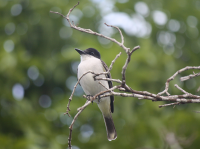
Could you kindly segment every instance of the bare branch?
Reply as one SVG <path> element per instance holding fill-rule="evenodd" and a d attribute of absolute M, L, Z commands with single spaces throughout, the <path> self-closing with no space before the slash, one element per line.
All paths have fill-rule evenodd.
<path fill-rule="evenodd" d="M 200 85 L 197 90 L 198 93 L 200 90 Z"/>
<path fill-rule="evenodd" d="M 105 23 L 104 24 L 110 27 L 114 27 L 115 28 L 119 31 L 121 38 L 121 43 L 123 46 L 124 42 L 124 38 L 121 31 L 118 27 L 111 25 L 109 25 Z"/>
<path fill-rule="evenodd" d="M 194 111 L 192 112 L 199 113 L 200 113 L 200 111 Z"/>
<path fill-rule="evenodd" d="M 140 49 L 140 46 L 137 46 L 135 47 L 131 50 L 130 55 L 138 49 Z"/>
<path fill-rule="evenodd" d="M 77 114 L 75 116 L 69 128 L 70 131 L 68 139 L 68 145 L 70 149 L 71 149 L 72 145 L 71 146 L 72 134 L 73 126 L 76 120 L 81 113 L 91 102 L 92 101 L 87 100 L 85 104 L 79 109 Z"/>
<path fill-rule="evenodd" d="M 75 7 L 80 3 L 78 2 L 74 7 L 70 9 L 67 15 L 68 16 L 65 16 L 62 14 L 58 12 L 49 11 L 51 12 L 49 13 L 54 13 L 60 15 L 66 19 L 67 19 L 67 20 L 69 23 L 70 27 L 79 31 L 84 32 L 86 33 L 95 35 L 101 37 L 105 38 L 117 44 L 121 47 L 127 52 L 129 48 L 125 47 L 124 44 L 124 39 L 120 29 L 118 27 L 105 24 L 108 26 L 114 27 L 114 28 L 118 29 L 118 30 L 120 33 L 122 41 L 121 43 L 117 41 L 117 40 L 106 36 L 99 33 L 95 32 L 90 29 L 86 29 L 79 27 L 76 26 L 72 23 L 71 22 L 69 18 L 70 13 L 72 12 Z"/>
<path fill-rule="evenodd" d="M 165 138 L 166 143 L 168 144 L 171 149 L 173 148 L 178 149 L 182 149 L 182 148 L 179 143 L 174 133 L 172 132 L 167 132 Z"/>
<path fill-rule="evenodd" d="M 186 67 L 179 70 L 172 76 L 168 79 L 167 80 L 165 84 L 165 90 L 157 94 L 160 95 L 161 95 L 165 93 L 168 95 L 171 95 L 168 93 L 169 83 L 170 81 L 174 80 L 174 79 L 176 76 L 184 71 L 191 69 L 200 69 L 200 66 L 186 66 Z"/>
<path fill-rule="evenodd" d="M 186 94 L 191 94 L 187 92 L 181 88 L 176 84 L 174 86 L 182 92 Z"/>
<path fill-rule="evenodd" d="M 131 52 L 129 50 L 131 49 L 128 49 L 126 62 L 125 63 L 122 69 L 122 86 L 124 86 L 126 82 L 125 79 L 125 75 L 127 67 L 131 59 L 131 56 L 133 52 L 140 48 L 140 46 L 136 46 L 136 48 L 135 46 Z"/>
<path fill-rule="evenodd" d="M 161 105 L 159 105 L 159 109 L 160 108 L 168 106 L 172 106 L 175 105 L 173 106 L 181 104 L 181 102 L 176 102 L 174 103 L 167 104 Z"/>
<path fill-rule="evenodd" d="M 121 52 L 120 52 L 111 63 L 111 64 L 107 72 L 110 72 L 113 66 L 113 65 L 117 59 L 117 57 L 118 59 L 121 54 Z"/>
<path fill-rule="evenodd" d="M 109 81 L 116 82 L 121 84 L 122 82 L 118 79 L 105 78 L 96 78 L 96 80 L 102 80 Z"/>
<path fill-rule="evenodd" d="M 180 78 L 181 81 L 185 81 L 195 77 L 200 76 L 200 73 L 195 73 L 197 74 L 193 74 L 183 77 Z"/>
<path fill-rule="evenodd" d="M 70 113 L 69 115 L 70 107 L 69 109 L 70 103 L 77 87 L 80 82 L 80 81 L 82 78 L 84 76 L 89 73 L 93 73 L 93 74 L 95 73 L 91 71 L 87 71 L 89 72 L 84 73 L 78 80 L 74 87 L 71 95 L 69 99 L 66 112 L 63 114 L 67 114 L 70 118 Z"/>
<path fill-rule="evenodd" d="M 100 84 L 107 90 L 109 89 L 105 87 L 107 86 L 104 86 L 100 81 L 99 84 Z"/>

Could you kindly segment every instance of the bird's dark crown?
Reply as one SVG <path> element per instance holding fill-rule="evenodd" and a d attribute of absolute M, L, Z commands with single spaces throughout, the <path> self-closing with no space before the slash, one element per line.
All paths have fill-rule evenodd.
<path fill-rule="evenodd" d="M 83 51 L 85 54 L 91 55 L 99 59 L 101 59 L 101 55 L 100 55 L 99 51 L 93 48 L 89 48 Z"/>

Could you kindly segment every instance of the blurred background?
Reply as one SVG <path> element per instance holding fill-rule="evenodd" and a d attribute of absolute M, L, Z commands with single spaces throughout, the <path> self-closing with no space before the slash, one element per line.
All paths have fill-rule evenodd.
<path fill-rule="evenodd" d="M 103 60 L 109 65 L 121 50 L 122 54 L 115 64 L 111 72 L 113 78 L 121 79 L 121 70 L 126 58 L 125 52 L 116 44 L 102 38 L 71 29 L 65 19 L 58 15 L 49 13 L 50 10 L 59 12 L 65 15 L 79 1 L 75 0 L 0 0 L 0 13 L 1 17 L 0 30 L 0 133 L 0 149 L 66 149 L 67 145 L 69 132 L 68 128 L 79 107 L 84 104 L 86 99 L 82 98 L 83 92 L 80 86 L 76 90 L 75 95 L 71 103 L 71 118 L 63 114 L 66 110 L 69 96 L 77 80 L 76 75 L 80 57 L 74 48 L 84 49 L 92 47 L 100 51 Z M 132 48 L 140 44 L 141 49 L 134 52 L 126 74 L 128 85 L 137 90 L 148 91 L 156 94 L 164 89 L 165 81 L 178 70 L 186 66 L 200 66 L 200 0 L 139 0 L 84 0 L 75 8 L 70 17 L 78 26 L 96 31 L 120 41 L 120 36 L 116 29 L 105 26 L 104 23 L 120 27 L 125 38 L 125 46 Z M 172 107 L 157 108 L 158 106 L 167 102 L 154 102 L 132 98 L 115 97 L 115 110 L 113 117 L 118 135 L 116 141 L 108 142 L 103 118 L 96 104 L 90 105 L 83 111 L 75 123 L 72 136 L 73 149 L 110 149 L 123 148 L 146 149 L 194 149 L 200 147 L 200 114 L 193 111 L 200 111 L 199 104 L 189 104 Z M 193 73 L 193 71 L 186 71 L 178 76 L 170 84 L 170 94 L 183 94 L 173 86 L 177 83 L 181 87 L 191 93 L 200 95 L 197 89 L 200 85 L 200 78 L 196 78 L 183 82 L 178 81 L 180 77 Z"/>

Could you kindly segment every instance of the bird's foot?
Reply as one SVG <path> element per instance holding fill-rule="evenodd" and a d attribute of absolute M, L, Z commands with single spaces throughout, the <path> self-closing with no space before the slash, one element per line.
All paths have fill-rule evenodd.
<path fill-rule="evenodd" d="M 99 94 L 98 99 L 98 103 L 100 103 L 100 99 L 101 99 Z"/>
<path fill-rule="evenodd" d="M 87 100 L 90 101 L 93 96 L 91 95 L 86 95 Z M 93 105 L 93 100 L 92 103 Z"/>

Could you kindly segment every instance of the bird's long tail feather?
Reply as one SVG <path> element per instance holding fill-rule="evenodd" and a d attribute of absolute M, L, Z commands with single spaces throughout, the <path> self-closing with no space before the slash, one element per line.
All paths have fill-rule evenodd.
<path fill-rule="evenodd" d="M 106 115 L 106 116 L 103 115 L 106 128 L 107 132 L 107 137 L 109 141 L 115 140 L 117 137 L 117 135 L 113 120 L 110 112 L 110 115 Z"/>

